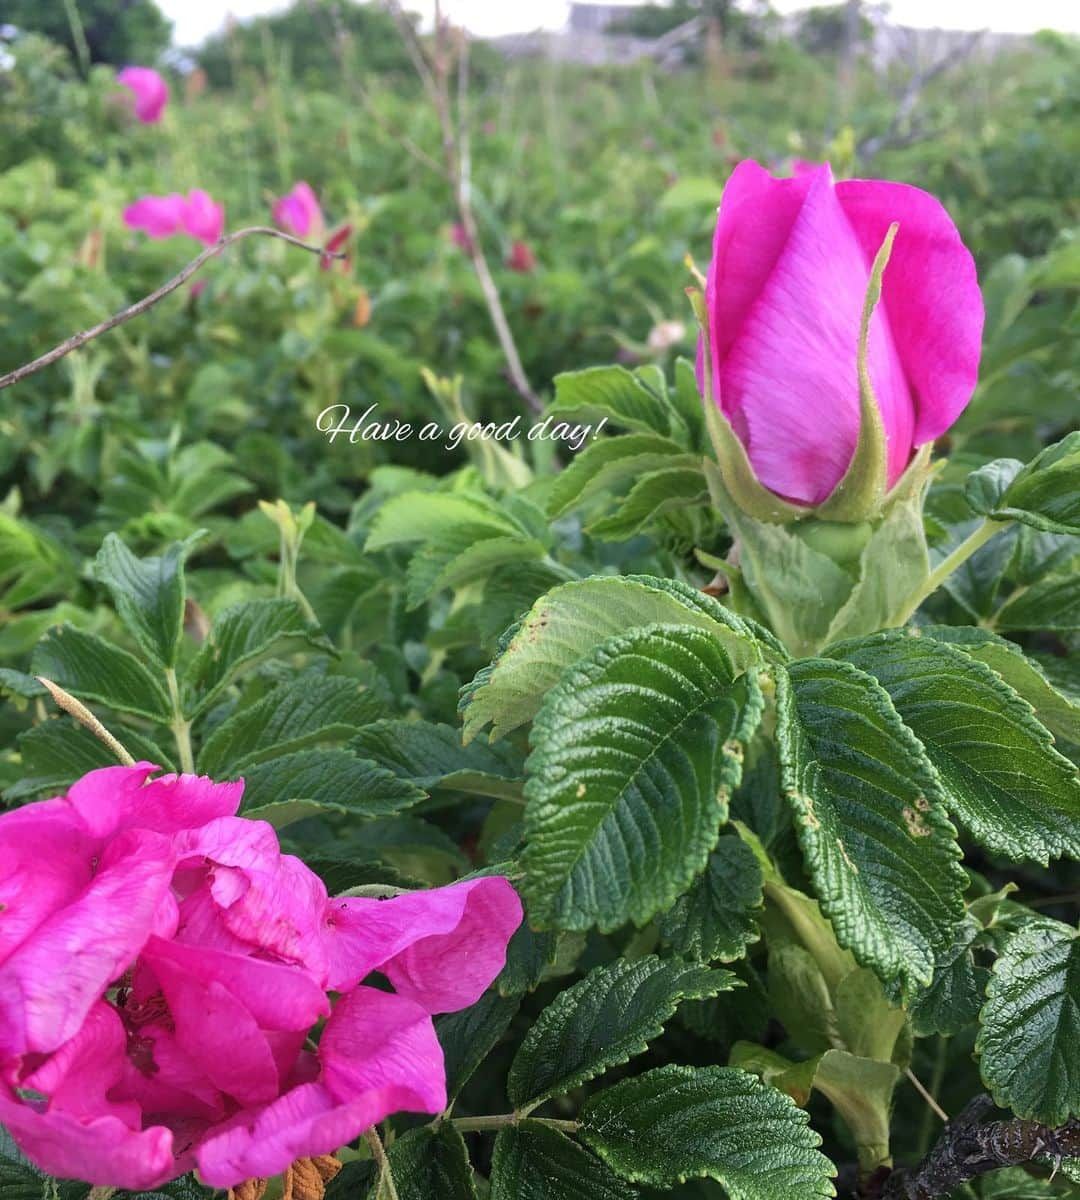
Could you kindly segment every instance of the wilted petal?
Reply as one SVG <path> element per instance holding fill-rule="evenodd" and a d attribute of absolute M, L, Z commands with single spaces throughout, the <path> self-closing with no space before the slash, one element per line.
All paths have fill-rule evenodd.
<path fill-rule="evenodd" d="M 149 195 L 142 197 L 122 211 L 125 226 L 143 231 L 150 239 L 164 239 L 184 231 L 187 205 L 183 197 L 176 193 L 163 196 Z"/>
<path fill-rule="evenodd" d="M 133 98 L 133 108 L 138 121 L 145 123 L 157 123 L 169 98 L 169 89 L 163 77 L 154 69 L 140 66 L 127 66 L 117 73 L 117 82 L 131 91 Z"/>
<path fill-rule="evenodd" d="M 331 958 L 330 988 L 346 991 L 376 968 L 386 974 L 401 996 L 408 996 L 430 1013 L 456 1011 L 476 1001 L 504 966 L 507 943 L 522 920 L 521 903 L 507 879 L 492 876 L 381 900 L 366 898 L 334 898 L 327 907 L 326 936 Z"/>
<path fill-rule="evenodd" d="M 837 197 L 867 256 L 872 258 L 893 221 L 900 223 L 883 281 L 882 303 L 914 398 L 915 416 L 913 441 L 916 446 L 935 439 L 951 427 L 968 403 L 977 381 L 984 312 L 974 261 L 943 205 L 929 193 L 905 184 L 867 180 L 853 180 L 836 184 Z"/>
<path fill-rule="evenodd" d="M 871 266 L 839 203 L 826 166 L 791 183 L 810 182 L 807 195 L 772 272 L 746 316 L 720 371 L 722 404 L 744 444 L 759 480 L 777 494 L 799 502 L 816 505 L 828 497 L 849 466 L 859 433 L 857 358 L 860 322 Z M 888 438 L 888 477 L 895 482 L 911 457 L 913 419 L 912 402 L 882 306 L 877 307 L 871 326 L 868 353 L 870 374 Z"/>
<path fill-rule="evenodd" d="M 44 921 L 0 967 L 0 1053 L 50 1052 L 74 1036 L 96 999 L 130 966 L 154 926 L 158 910 L 168 890 L 174 862 L 168 839 L 148 831 L 130 830 L 119 835 L 106 848 L 92 880 L 78 897 Z"/>

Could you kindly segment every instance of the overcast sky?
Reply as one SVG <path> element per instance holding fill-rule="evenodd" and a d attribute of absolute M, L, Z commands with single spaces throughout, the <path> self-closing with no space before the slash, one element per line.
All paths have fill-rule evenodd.
<path fill-rule="evenodd" d="M 928 27 L 963 29 L 989 28 L 1000 32 L 1031 32 L 1045 27 L 1080 33 L 1080 2 L 1073 0 L 892 0 L 892 16 L 898 23 Z M 558 29 L 564 25 L 569 6 L 567 0 L 525 0 L 516 4 L 502 0 L 443 0 L 443 11 L 478 35 L 495 35 L 539 28 Z M 159 5 L 173 22 L 176 41 L 181 45 L 193 45 L 220 28 L 229 12 L 238 19 L 286 7 L 286 0 L 158 0 Z M 430 20 L 435 0 L 405 0 L 405 7 L 421 13 Z M 785 13 L 808 7 L 806 0 L 773 0 L 774 7 Z"/>

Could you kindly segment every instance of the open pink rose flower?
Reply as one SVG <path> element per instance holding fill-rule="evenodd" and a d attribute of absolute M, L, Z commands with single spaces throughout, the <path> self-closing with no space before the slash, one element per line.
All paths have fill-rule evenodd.
<path fill-rule="evenodd" d="M 753 161 L 739 163 L 724 190 L 707 281 L 708 335 L 713 367 L 712 394 L 745 447 L 760 482 L 787 500 L 816 506 L 829 496 L 849 466 L 859 435 L 858 348 L 860 320 L 872 264 L 892 222 L 899 225 L 869 333 L 867 364 L 888 439 L 887 479 L 890 486 L 901 476 L 916 448 L 942 435 L 962 413 L 976 385 L 984 310 L 973 261 L 948 213 L 934 197 L 912 185 L 872 180 L 833 181 L 829 166 L 800 163 L 795 178 L 777 179 Z"/>
<path fill-rule="evenodd" d="M 169 89 L 163 77 L 154 69 L 140 66 L 125 66 L 116 76 L 117 82 L 132 93 L 132 108 L 137 119 L 142 123 L 151 124 L 159 122 L 169 98 Z"/>
<path fill-rule="evenodd" d="M 446 1104 L 444 1064 L 431 1015 L 467 1007 L 477 1000 L 504 965 L 507 942 L 521 921 L 521 903 L 505 878 L 485 877 L 385 900 L 329 897 L 321 880 L 296 858 L 282 853 L 271 825 L 235 816 L 243 786 L 188 775 L 151 777 L 156 767 L 143 764 L 92 771 L 61 796 L 0 815 L 0 1121 L 27 1155 L 48 1173 L 131 1190 L 151 1189 L 193 1168 L 213 1188 L 281 1172 L 296 1158 L 332 1153 L 393 1112 L 438 1113 Z M 394 990 L 371 987 L 363 981 L 379 971 Z"/>
<path fill-rule="evenodd" d="M 125 226 L 143 231 L 150 239 L 163 239 L 183 233 L 209 246 L 221 238 L 224 227 L 224 206 L 214 201 L 203 189 L 192 189 L 186 197 L 176 193 L 161 196 L 151 195 L 144 196 L 123 210 L 123 219 Z"/>
<path fill-rule="evenodd" d="M 323 215 L 315 193 L 306 181 L 297 182 L 290 192 L 276 201 L 272 209 L 273 220 L 279 227 L 299 238 L 311 237 L 319 241 L 325 228 Z"/>

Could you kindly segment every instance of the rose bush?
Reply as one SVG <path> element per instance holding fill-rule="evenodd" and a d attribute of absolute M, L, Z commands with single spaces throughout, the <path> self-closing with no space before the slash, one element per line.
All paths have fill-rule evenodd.
<path fill-rule="evenodd" d="M 142 763 L 92 771 L 59 796 L 0 815 L 0 1120 L 31 1159 L 53 1174 L 133 1189 L 154 1187 L 195 1167 L 209 1185 L 224 1187 L 284 1170 L 295 1158 L 332 1152 L 395 1111 L 437 1113 L 447 1104 L 442 1052 L 430 1017 L 472 1005 L 503 966 L 507 942 L 522 918 L 515 890 L 502 877 L 485 877 L 389 899 L 329 898 L 323 882 L 298 859 L 281 852 L 272 826 L 235 815 L 244 786 L 187 775 L 150 777 L 157 768 Z M 392 993 L 361 983 L 375 970 L 391 981 Z"/>

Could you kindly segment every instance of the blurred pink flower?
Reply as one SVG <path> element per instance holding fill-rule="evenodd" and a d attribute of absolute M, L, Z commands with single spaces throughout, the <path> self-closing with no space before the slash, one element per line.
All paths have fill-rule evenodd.
<path fill-rule="evenodd" d="M 276 201 L 272 210 L 273 219 L 278 226 L 297 237 L 302 238 L 312 237 L 317 240 L 321 239 L 324 228 L 323 214 L 314 192 L 305 181 L 297 182 L 290 192 Z"/>
<path fill-rule="evenodd" d="M 153 124 L 159 121 L 169 97 L 168 86 L 162 76 L 154 69 L 140 66 L 127 66 L 117 73 L 116 81 L 131 91 L 133 99 L 133 110 L 137 119 L 142 123 Z"/>
<path fill-rule="evenodd" d="M 134 1190 L 151 1189 L 194 1168 L 211 1187 L 228 1188 L 250 1177 L 278 1174 L 295 1159 L 333 1152 L 394 1111 L 438 1113 L 446 1104 L 443 1058 L 430 1016 L 472 1005 L 503 966 L 508 940 L 521 920 L 521 903 L 505 878 L 487 877 L 385 900 L 328 898 L 324 883 L 296 858 L 282 853 L 271 825 L 235 816 L 243 786 L 186 775 L 149 778 L 156 768 L 145 763 L 90 772 L 61 796 L 0 815 L 0 1121 L 32 1160 L 51 1174 Z M 394 985 L 391 993 L 360 984 L 376 969 Z M 316 1050 L 307 1035 L 325 1019 Z"/>
<path fill-rule="evenodd" d="M 888 439 L 887 480 L 893 485 L 911 460 L 913 449 L 937 438 L 955 422 L 971 397 L 977 377 L 984 312 L 973 260 L 947 212 L 933 196 L 911 185 L 873 180 L 833 181 L 829 166 L 796 162 L 794 179 L 776 179 L 754 161 L 743 161 L 735 170 L 723 191 L 707 282 L 708 335 L 713 367 L 712 394 L 745 447 L 758 479 L 773 492 L 797 503 L 818 505 L 832 493 L 851 461 L 859 435 L 858 346 L 861 315 L 873 261 L 893 221 L 900 224 L 883 279 L 882 297 L 871 322 L 868 349 L 869 371 Z"/>
<path fill-rule="evenodd" d="M 472 249 L 472 242 L 466 229 L 462 223 L 456 222 L 450 228 L 450 239 L 455 246 L 469 254 Z"/>
<path fill-rule="evenodd" d="M 537 265 L 535 256 L 530 246 L 522 240 L 514 240 L 505 264 L 509 269 L 519 273 L 531 273 Z"/>
<path fill-rule="evenodd" d="M 141 198 L 123 210 L 123 222 L 130 228 L 142 230 L 151 239 L 161 239 L 184 233 L 207 245 L 211 245 L 221 237 L 224 226 L 224 206 L 213 201 L 208 193 L 200 189 L 192 189 L 186 198 L 177 193 L 161 196 L 148 195 Z"/>

